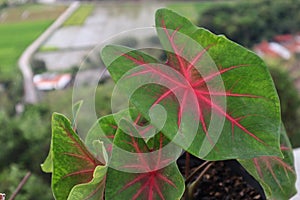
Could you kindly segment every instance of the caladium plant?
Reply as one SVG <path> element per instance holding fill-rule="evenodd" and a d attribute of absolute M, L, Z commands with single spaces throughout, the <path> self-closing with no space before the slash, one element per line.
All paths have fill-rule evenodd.
<path fill-rule="evenodd" d="M 182 152 L 193 155 L 208 162 L 231 159 L 236 159 L 261 185 L 268 199 L 287 199 L 295 194 L 295 175 L 292 151 L 290 144 L 281 122 L 279 100 L 269 72 L 263 61 L 254 53 L 222 36 L 217 36 L 205 29 L 195 26 L 187 19 L 168 9 L 159 9 L 155 15 L 156 31 L 167 59 L 161 60 L 142 51 L 115 45 L 107 45 L 101 52 L 102 59 L 116 84 L 115 92 L 125 93 L 124 101 L 128 101 L 128 108 L 100 118 L 90 130 L 84 142 L 76 133 L 76 126 L 62 115 L 55 113 L 52 120 L 52 141 L 49 155 L 42 167 L 44 171 L 52 173 L 52 188 L 55 198 L 59 200 L 70 199 L 178 199 L 182 198 L 193 199 L 193 190 L 199 179 L 186 176 L 198 174 L 188 172 L 189 167 L 187 162 L 185 178 L 179 171 L 176 161 Z M 76 104 L 78 110 L 81 104 Z"/>

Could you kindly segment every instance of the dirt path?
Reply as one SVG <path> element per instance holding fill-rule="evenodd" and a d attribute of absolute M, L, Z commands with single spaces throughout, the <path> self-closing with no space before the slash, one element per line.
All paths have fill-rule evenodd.
<path fill-rule="evenodd" d="M 33 54 L 36 52 L 43 42 L 52 35 L 54 31 L 58 29 L 62 24 L 79 6 L 79 2 L 73 2 L 65 12 L 37 39 L 25 50 L 18 61 L 19 67 L 23 75 L 24 95 L 24 103 L 28 103 L 33 104 L 37 102 L 38 100 L 36 91 L 35 87 L 33 83 L 33 75 L 30 64 L 30 58 L 31 60 Z"/>

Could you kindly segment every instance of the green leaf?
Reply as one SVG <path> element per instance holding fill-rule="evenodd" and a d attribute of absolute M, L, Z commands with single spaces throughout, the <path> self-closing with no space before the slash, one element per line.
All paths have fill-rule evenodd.
<path fill-rule="evenodd" d="M 248 158 L 265 155 L 282 156 L 279 143 L 280 107 L 278 96 L 272 80 L 267 68 L 260 58 L 252 52 L 229 40 L 225 37 L 215 35 L 205 29 L 197 27 L 183 17 L 167 9 L 159 9 L 156 14 L 156 22 L 157 32 L 168 58 L 166 63 L 161 63 L 156 59 L 140 51 L 118 46 L 106 46 L 102 51 L 102 57 L 112 77 L 121 91 L 128 95 L 129 100 L 142 114 L 152 124 L 159 128 L 159 121 L 165 122 L 161 131 L 171 140 L 189 152 L 198 157 L 209 160 Z M 158 106 L 162 106 L 165 110 L 159 109 L 159 113 L 153 116 L 153 109 Z M 168 117 L 155 121 L 150 120 L 154 118 L 159 118 L 165 111 Z"/>
<path fill-rule="evenodd" d="M 53 167 L 52 152 L 52 143 L 50 146 L 50 150 L 46 159 L 44 162 L 44 163 L 41 164 L 41 168 L 43 172 L 48 173 L 52 173 L 53 171 Z"/>
<path fill-rule="evenodd" d="M 83 103 L 83 100 L 76 102 L 72 107 L 73 119 L 73 123 L 72 124 L 74 128 L 76 125 L 76 121 L 81 107 Z"/>
<path fill-rule="evenodd" d="M 283 126 L 282 124 L 281 131 L 281 149 L 283 153 L 284 158 L 273 156 L 264 156 L 251 159 L 243 160 L 238 160 L 242 165 L 262 186 L 265 192 L 267 199 L 288 199 L 292 197 L 296 192 L 295 186 L 296 178 L 292 148 L 289 141 Z"/>
<path fill-rule="evenodd" d="M 96 157 L 98 156 L 97 150 L 96 150 L 94 145 L 93 142 L 99 140 L 103 142 L 106 150 L 110 156 L 112 150 L 112 146 L 115 135 L 118 128 L 118 123 L 117 125 L 116 119 L 120 119 L 123 115 L 124 117 L 129 115 L 128 110 L 123 110 L 125 111 L 121 111 L 118 113 L 104 116 L 97 120 L 97 121 L 91 128 L 88 132 L 88 133 L 85 140 L 85 144 L 89 149 L 92 153 L 93 152 Z"/>
<path fill-rule="evenodd" d="M 133 129 L 137 137 L 141 136 L 145 141 L 149 141 L 148 145 L 152 144 L 155 145 L 153 139 L 154 135 L 159 132 L 155 127 L 144 118 L 141 115 L 133 106 L 128 109 L 122 110 L 117 113 L 110 115 L 105 116 L 100 118 L 92 127 L 89 131 L 85 140 L 85 144 L 98 160 L 102 160 L 99 157 L 99 152 L 102 156 L 102 151 L 98 151 L 95 147 L 93 143 L 99 139 L 104 144 L 106 151 L 108 155 L 107 162 L 110 162 L 110 166 L 118 165 L 120 162 L 119 160 L 115 160 L 114 159 L 115 163 L 111 163 L 111 155 L 113 147 L 114 139 L 118 129 L 122 129 L 124 131 L 131 131 L 131 128 Z M 172 144 L 162 151 L 170 156 L 173 155 L 174 160 L 175 162 L 177 156 L 181 153 L 181 148 L 174 144 Z M 127 155 L 126 153 L 120 152 L 120 160 L 124 160 Z M 119 123 L 124 120 L 128 122 L 126 123 Z M 128 123 L 132 125 L 129 129 Z"/>
<path fill-rule="evenodd" d="M 180 199 L 184 191 L 184 181 L 182 176 L 177 167 L 176 163 L 172 162 L 165 167 L 164 164 L 170 162 L 170 158 L 167 155 L 159 153 L 162 150 L 163 146 L 168 144 L 169 140 L 160 133 L 156 134 L 153 140 L 154 145 L 145 143 L 144 139 L 135 137 L 132 136 L 133 132 L 126 133 L 119 129 L 118 128 L 114 141 L 114 145 L 112 155 L 112 160 L 119 161 L 118 169 L 114 168 L 108 168 L 107 181 L 105 196 L 106 199 L 122 200 L 125 199 L 145 199 L 149 200 L 156 199 Z M 135 155 L 135 159 L 121 158 L 119 151 L 114 147 L 117 146 L 122 149 Z M 152 159 L 152 157 L 148 155 L 155 151 L 158 151 L 159 156 Z M 127 121 L 123 120 L 119 123 L 126 123 L 122 125 L 124 128 Z"/>
<path fill-rule="evenodd" d="M 68 200 L 85 199 L 94 200 L 99 200 L 103 199 L 104 194 L 105 182 L 105 178 L 107 170 L 107 166 L 97 166 L 94 171 L 93 178 L 90 182 L 82 184 L 77 185 L 72 189 L 68 198 Z"/>
<path fill-rule="evenodd" d="M 92 181 L 95 168 L 98 166 L 103 166 L 105 165 L 93 157 L 93 156 L 86 148 L 81 140 L 72 128 L 71 123 L 67 118 L 60 114 L 54 113 L 52 117 L 52 153 L 53 165 L 52 184 L 52 188 L 54 195 L 57 200 L 66 200 L 70 192 L 73 187 L 79 184 L 86 183 Z"/>
<path fill-rule="evenodd" d="M 52 143 L 51 141 L 50 148 L 50 149 L 47 157 L 45 161 L 41 165 L 42 172 L 43 171 L 47 173 L 51 173 L 53 172 L 53 168 L 52 151 Z M 82 105 L 83 101 L 78 101 L 78 102 L 74 104 L 72 108 L 73 116 L 73 121 L 72 125 L 74 128 L 76 124 L 76 120 L 80 109 Z"/>

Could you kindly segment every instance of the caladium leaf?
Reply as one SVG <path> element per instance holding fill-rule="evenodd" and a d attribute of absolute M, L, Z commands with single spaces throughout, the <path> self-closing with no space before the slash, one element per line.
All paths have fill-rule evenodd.
<path fill-rule="evenodd" d="M 53 172 L 53 168 L 52 151 L 52 142 L 51 140 L 50 149 L 48 155 L 45 161 L 41 164 L 41 168 L 44 172 L 48 173 L 52 173 Z M 72 108 L 73 116 L 73 124 L 72 122 L 73 129 L 76 129 L 76 120 L 80 109 L 82 105 L 83 101 L 79 101 L 75 103 Z"/>
<path fill-rule="evenodd" d="M 136 156 L 129 153 L 129 154 L 122 150 L 122 149 L 115 145 L 114 153 L 119 152 L 119 160 L 115 157 L 111 162 L 111 155 L 114 143 L 114 139 L 118 129 L 128 132 L 135 133 L 134 137 L 140 137 L 149 142 L 148 146 L 151 144 L 156 145 L 154 142 L 153 136 L 159 132 L 156 127 L 149 123 L 146 119 L 142 117 L 138 110 L 133 107 L 128 108 L 130 109 L 126 109 L 114 114 L 105 116 L 99 119 L 93 126 L 88 133 L 86 139 L 85 144 L 99 161 L 102 158 L 98 158 L 98 154 L 96 149 L 93 144 L 94 141 L 101 140 L 104 144 L 106 151 L 108 155 L 107 162 L 112 167 L 118 167 L 122 161 L 129 163 L 135 163 Z M 159 152 L 163 153 L 169 156 L 170 162 L 175 161 L 179 156 L 182 150 L 180 147 L 174 144 L 170 144 Z M 154 152 L 151 159 L 159 156 L 156 154 Z M 125 119 L 126 123 L 119 123 Z M 164 165 L 168 165 L 167 161 Z M 132 126 L 128 126 L 129 123 Z M 125 157 L 128 160 L 124 160 Z M 166 139 L 165 141 L 170 141 Z"/>
<path fill-rule="evenodd" d="M 217 36 L 202 28 L 198 28 L 186 19 L 171 11 L 166 9 L 159 9 L 156 14 L 156 23 L 158 35 L 163 46 L 167 50 L 168 60 L 168 65 L 180 72 L 191 85 L 193 90 L 197 97 L 199 110 L 199 114 L 200 130 L 208 136 L 213 135 L 214 128 L 211 133 L 207 127 L 212 126 L 212 127 L 223 126 L 215 149 L 206 159 L 214 159 L 238 157 L 251 157 L 255 155 L 280 155 L 279 148 L 279 137 L 280 113 L 279 100 L 272 80 L 267 68 L 263 62 L 258 56 L 246 49 L 222 36 Z M 226 119 L 224 124 L 214 123 L 210 118 L 215 112 L 217 116 Z M 199 142 L 195 137 L 194 143 L 191 147 L 191 151 L 196 153 L 198 149 L 196 144 Z M 202 46 L 202 50 L 190 41 L 193 40 Z M 213 68 L 209 58 L 214 62 L 217 69 Z M 225 98 L 226 103 L 222 105 L 222 98 Z M 223 83 L 224 87 L 220 87 Z M 209 108 L 207 112 L 206 107 Z"/>
<path fill-rule="evenodd" d="M 292 148 L 289 141 L 283 126 L 282 125 L 281 132 L 281 149 L 283 153 L 284 158 L 273 156 L 263 156 L 255 158 L 244 160 L 238 160 L 242 165 L 262 186 L 265 192 L 267 199 L 288 199 L 293 196 L 296 192 L 295 185 L 296 180 L 296 176 L 295 169 L 293 164 L 294 162 Z"/>
<path fill-rule="evenodd" d="M 156 105 L 162 105 L 167 113 L 164 126 L 161 131 L 174 142 L 191 153 L 201 158 L 212 160 L 239 158 L 249 158 L 262 155 L 282 156 L 279 143 L 280 112 L 279 101 L 272 79 L 264 63 L 257 55 L 222 36 L 217 36 L 202 28 L 198 28 L 185 18 L 167 9 L 159 9 L 156 14 L 156 21 L 157 33 L 169 59 L 163 65 L 156 59 L 140 51 L 118 46 L 106 46 L 102 52 L 102 57 L 111 75 L 118 85 L 128 93 L 130 100 L 143 115 L 150 121 L 149 113 Z"/>
<path fill-rule="evenodd" d="M 182 176 L 179 171 L 175 162 L 173 162 L 165 167 L 161 167 L 170 161 L 167 156 L 159 153 L 162 150 L 163 146 L 168 144 L 169 140 L 161 133 L 156 134 L 152 141 L 149 140 L 149 144 L 145 143 L 144 139 L 131 136 L 132 133 L 126 133 L 119 129 L 118 129 L 113 143 L 120 148 L 135 155 L 136 162 L 128 162 L 128 158 L 120 157 L 119 151 L 115 151 L 115 146 L 113 147 L 112 160 L 115 158 L 119 163 L 119 169 L 110 168 L 108 169 L 107 182 L 105 197 L 107 199 L 121 200 L 126 199 L 141 199 L 145 200 L 162 199 L 179 199 L 182 195 L 184 191 L 184 181 Z M 152 159 L 148 155 L 155 151 L 158 151 L 159 156 Z M 127 121 L 123 120 L 119 123 L 128 123 Z M 139 173 L 139 171 L 144 171 L 143 173 Z"/>
<path fill-rule="evenodd" d="M 78 136 L 74 131 L 72 127 L 71 123 L 67 118 L 60 114 L 54 113 L 52 117 L 52 155 L 53 165 L 52 184 L 52 188 L 54 195 L 57 200 L 66 200 L 70 192 L 73 187 L 79 184 L 86 183 L 93 181 L 93 177 L 94 171 L 97 166 L 104 166 L 105 164 L 97 160 L 86 148 L 81 140 Z"/>
<path fill-rule="evenodd" d="M 128 116 L 129 114 L 128 115 L 129 110 L 128 109 L 119 112 L 115 114 L 112 114 L 104 116 L 97 120 L 97 121 L 91 128 L 88 132 L 88 133 L 85 140 L 85 144 L 94 155 L 97 156 L 97 152 L 93 144 L 94 141 L 99 140 L 103 142 L 106 150 L 109 155 L 111 154 L 113 141 L 117 130 L 118 128 L 118 123 L 115 121 L 123 116 Z"/>
<path fill-rule="evenodd" d="M 118 127 L 116 122 L 115 121 L 113 114 L 99 118 L 97 121 L 88 132 L 88 133 L 85 140 L 85 144 L 90 151 L 97 157 L 97 150 L 96 150 L 94 145 L 93 144 L 94 141 L 99 140 L 103 142 L 106 150 L 109 155 L 111 154 L 113 141 Z"/>
<path fill-rule="evenodd" d="M 107 170 L 107 166 L 97 166 L 94 171 L 93 178 L 90 182 L 82 184 L 76 185 L 71 191 L 68 197 L 68 200 L 73 200 L 77 199 L 84 200 L 102 200 L 104 195 L 105 182 L 105 178 Z"/>

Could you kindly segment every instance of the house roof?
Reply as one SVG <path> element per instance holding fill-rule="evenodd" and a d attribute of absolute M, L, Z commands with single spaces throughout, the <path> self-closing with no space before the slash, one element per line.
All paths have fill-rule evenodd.
<path fill-rule="evenodd" d="M 61 89 L 65 88 L 70 82 L 72 78 L 71 74 L 67 73 L 63 74 L 47 73 L 43 73 L 45 74 L 38 74 L 34 76 L 33 81 L 38 90 L 46 90 Z"/>

